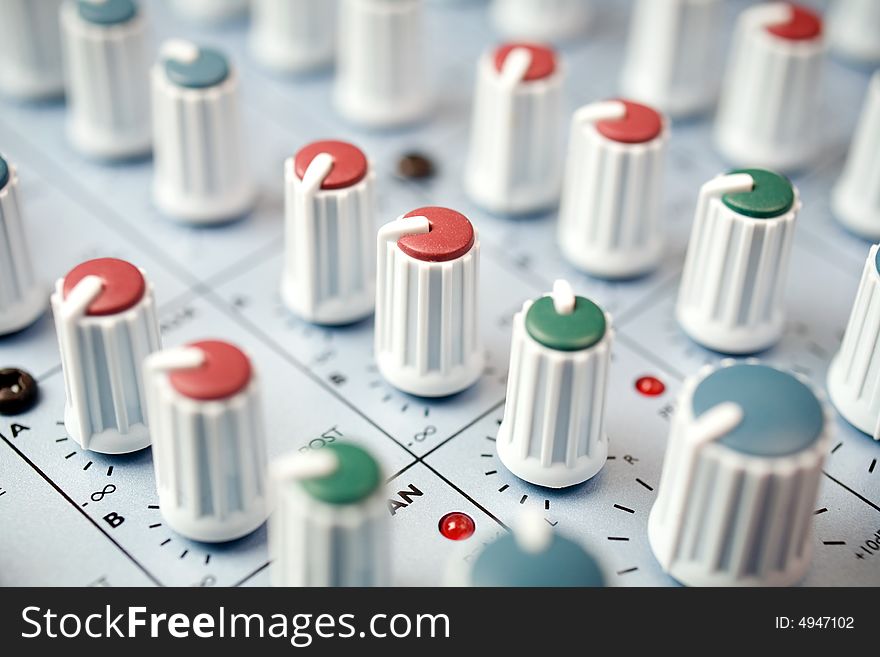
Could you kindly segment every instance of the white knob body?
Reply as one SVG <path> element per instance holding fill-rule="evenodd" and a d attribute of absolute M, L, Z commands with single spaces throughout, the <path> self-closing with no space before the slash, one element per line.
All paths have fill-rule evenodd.
<path fill-rule="evenodd" d="M 837 219 L 848 229 L 868 239 L 880 240 L 880 72 L 874 74 L 869 85 L 859 121 L 853 137 L 844 169 L 832 192 L 832 208 Z"/>
<path fill-rule="evenodd" d="M 430 397 L 446 396 L 462 391 L 478 380 L 484 364 L 484 356 L 479 333 L 478 275 L 479 271 L 479 241 L 477 232 L 466 217 L 447 208 L 428 207 L 414 210 L 379 229 L 378 244 L 375 342 L 375 356 L 378 369 L 385 379 L 398 389 L 416 395 Z"/>
<path fill-rule="evenodd" d="M 708 110 L 716 100 L 720 70 L 722 23 L 724 16 L 721 0 L 638 0 L 634 7 L 621 83 L 624 96 L 656 107 L 674 117 L 688 116 Z"/>
<path fill-rule="evenodd" d="M 483 55 L 479 60 L 469 147 L 465 169 L 465 190 L 474 202 L 491 212 L 513 214 L 534 212 L 552 207 L 559 199 L 561 175 L 560 121 L 562 110 L 563 71 L 554 51 L 544 46 L 507 44 Z"/>
<path fill-rule="evenodd" d="M 422 20 L 422 0 L 340 0 L 340 12 L 334 99 L 337 109 L 344 118 L 355 123 L 375 127 L 387 127 L 411 123 L 425 117 L 431 106 L 431 92 L 425 69 Z"/>
<path fill-rule="evenodd" d="M 126 158 L 149 152 L 151 145 L 151 133 L 148 68 L 146 47 L 146 21 L 132 0 L 78 0 L 64 4 L 61 15 L 68 110 L 68 136 L 75 148 L 86 155 L 102 158 Z"/>
<path fill-rule="evenodd" d="M 234 345 L 218 341 L 203 341 L 155 353 L 143 363 L 149 417 L 154 437 L 153 452 L 160 511 L 166 523 L 175 531 L 192 540 L 212 542 L 230 541 L 250 533 L 264 522 L 267 515 L 266 452 L 259 384 L 248 357 Z"/>
<path fill-rule="evenodd" d="M 224 55 L 214 50 L 200 48 L 185 41 L 170 41 L 163 45 L 159 61 L 152 68 L 152 100 L 154 147 L 154 168 L 153 197 L 160 211 L 172 218 L 194 224 L 218 223 L 242 216 L 250 209 L 254 200 L 254 188 L 245 155 L 238 95 L 238 76 Z"/>
<path fill-rule="evenodd" d="M 499 458 L 512 473 L 532 484 L 554 488 L 558 488 L 580 484 L 598 473 L 606 462 L 608 447 L 604 424 L 605 401 L 613 337 L 611 318 L 590 300 L 574 295 L 566 282 L 557 281 L 553 294 L 526 304 L 514 318 L 506 408 L 496 441 Z"/>
<path fill-rule="evenodd" d="M 346 324 L 362 319 L 373 312 L 375 292 L 374 220 L 375 216 L 375 175 L 362 151 L 351 144 L 337 141 L 320 141 L 307 146 L 285 163 L 285 194 L 286 240 L 285 265 L 281 291 L 287 307 L 306 320 L 321 324 Z"/>
<path fill-rule="evenodd" d="M 298 587 L 311 586 L 390 586 L 390 554 L 387 521 L 388 514 L 379 465 L 370 454 L 358 446 L 337 441 L 316 452 L 288 455 L 271 465 L 273 509 L 269 524 L 269 540 L 273 585 L 278 586 Z"/>
<path fill-rule="evenodd" d="M 847 421 L 876 440 L 880 440 L 880 375 L 878 368 L 880 353 L 880 281 L 880 248 L 876 244 L 871 248 L 864 267 L 862 277 L 840 349 L 831 362 L 827 381 L 829 396 L 834 406 Z"/>
<path fill-rule="evenodd" d="M 252 4 L 250 36 L 251 49 L 258 61 L 268 68 L 281 72 L 295 73 L 317 69 L 330 65 L 334 59 L 336 44 L 336 0 L 254 0 Z"/>
<path fill-rule="evenodd" d="M 692 339 L 709 349 L 732 354 L 753 353 L 770 347 L 781 337 L 784 325 L 783 294 L 796 217 L 801 205 L 797 190 L 785 177 L 759 169 L 745 169 L 715 178 L 701 187 L 680 286 L 676 311 L 679 324 Z"/>
<path fill-rule="evenodd" d="M 30 325 L 40 317 L 47 307 L 46 291 L 35 275 L 26 233 L 21 201 L 18 194 L 18 177 L 15 167 L 0 155 L 0 336 L 18 331 Z"/>
<path fill-rule="evenodd" d="M 180 16 L 188 20 L 201 23 L 209 24 L 227 21 L 235 18 L 245 13 L 248 7 L 248 0 L 170 0 L 173 10 Z"/>
<path fill-rule="evenodd" d="M 573 119 L 559 217 L 558 235 L 559 245 L 566 258 L 577 267 L 593 275 L 610 278 L 631 277 L 645 273 L 656 267 L 662 255 L 664 239 L 663 204 L 664 172 L 668 135 L 667 120 L 650 107 L 627 101 L 605 101 L 585 106 L 576 112 Z"/>
<path fill-rule="evenodd" d="M 590 0 L 492 0 L 490 11 L 492 22 L 497 31 L 508 38 L 523 39 L 542 42 L 556 42 L 568 40 L 582 35 L 587 31 L 592 13 Z"/>
<path fill-rule="evenodd" d="M 56 97 L 64 92 L 59 19 L 59 8 L 64 0 L 4 0 L 0 5 L 0 93 L 19 99 L 29 100 Z"/>
<path fill-rule="evenodd" d="M 688 586 L 787 586 L 797 583 L 805 574 L 812 552 L 812 523 L 824 458 L 830 438 L 828 412 L 809 386 L 793 375 L 756 362 L 742 363 L 726 360 L 718 370 L 710 368 L 684 382 L 672 423 L 657 498 L 648 518 L 648 539 L 659 564 L 673 577 Z"/>
<path fill-rule="evenodd" d="M 880 62 L 880 4 L 874 0 L 833 0 L 828 13 L 829 40 L 832 51 L 847 58 L 868 64 Z"/>
<path fill-rule="evenodd" d="M 807 166 L 823 147 L 821 110 L 822 72 L 825 49 L 821 18 L 810 10 L 784 2 L 771 2 L 746 9 L 738 19 L 715 122 L 715 139 L 721 155 L 737 166 L 755 166 L 785 171 Z"/>
<path fill-rule="evenodd" d="M 128 453 L 150 446 L 151 438 L 148 426 L 141 365 L 147 356 L 161 347 L 156 307 L 152 286 L 138 268 L 122 260 L 102 258 L 82 263 L 57 282 L 51 300 L 59 343 L 66 391 L 65 426 L 70 436 L 85 449 L 108 454 Z"/>

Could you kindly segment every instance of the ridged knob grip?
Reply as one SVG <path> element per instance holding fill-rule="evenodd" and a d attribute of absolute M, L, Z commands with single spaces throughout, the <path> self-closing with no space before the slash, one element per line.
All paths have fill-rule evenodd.
<path fill-rule="evenodd" d="M 334 98 L 337 109 L 344 118 L 358 124 L 377 127 L 385 127 L 411 123 L 424 117 L 432 106 L 431 91 L 424 60 L 424 41 L 426 37 L 422 25 L 422 0 L 340 0 L 339 9 L 340 13 Z"/>
<path fill-rule="evenodd" d="M 473 201 L 489 211 L 499 213 L 528 213 L 551 207 L 559 201 L 561 166 L 559 135 L 562 106 L 563 73 L 554 51 L 547 47 L 531 44 L 506 44 L 481 56 L 478 66 L 469 148 L 465 168 L 465 190 Z"/>
<path fill-rule="evenodd" d="M 822 72 L 825 49 L 821 18 L 810 10 L 787 2 L 771 2 L 745 9 L 737 22 L 715 122 L 716 143 L 722 156 L 737 166 L 755 166 L 784 171 L 806 166 L 818 155 L 823 144 L 821 109 Z"/>
<path fill-rule="evenodd" d="M 810 386 L 796 376 L 756 362 L 738 363 L 728 359 L 717 369 L 710 368 L 687 380 L 682 388 L 671 427 L 657 498 L 648 518 L 648 537 L 653 551 L 662 568 L 678 581 L 691 586 L 787 586 L 797 583 L 806 573 L 812 550 L 811 530 L 824 459 L 830 438 L 830 424 L 826 408 Z"/>
<path fill-rule="evenodd" d="M 668 131 L 666 119 L 653 109 L 630 101 L 615 100 L 588 104 L 576 112 L 573 119 L 559 216 L 558 235 L 559 246 L 566 258 L 579 269 L 600 277 L 631 277 L 648 272 L 657 266 L 662 255 L 665 234 L 663 217 L 664 175 Z"/>
<path fill-rule="evenodd" d="M 143 360 L 161 347 L 156 305 L 152 287 L 141 270 L 127 262 L 111 258 L 102 258 L 81 263 L 58 281 L 51 300 L 59 343 L 66 391 L 65 426 L 70 436 L 85 449 L 111 454 L 127 453 L 148 447 L 151 442 L 146 413 L 142 369 Z"/>
<path fill-rule="evenodd" d="M 272 490 L 274 506 L 269 525 L 270 556 L 272 560 L 272 578 L 274 585 L 295 587 L 310 586 L 389 586 L 390 555 L 388 531 L 388 513 L 380 467 L 373 457 L 360 446 L 337 441 L 316 451 L 283 457 L 272 465 Z"/>
<path fill-rule="evenodd" d="M 244 148 L 238 93 L 238 76 L 226 57 L 218 51 L 199 47 L 185 41 L 170 41 L 163 44 L 159 60 L 152 68 L 152 99 L 154 146 L 154 167 L 153 198 L 158 208 L 166 215 L 185 222 L 200 224 L 224 222 L 245 214 L 254 202 L 254 188 Z"/>
<path fill-rule="evenodd" d="M 250 45 L 256 59 L 266 67 L 281 72 L 296 73 L 320 68 L 331 64 L 335 56 L 336 40 L 336 0 L 253 0 L 251 12 Z"/>
<path fill-rule="evenodd" d="M 231 20 L 245 13 L 248 7 L 248 0 L 169 0 L 174 11 L 180 16 L 187 20 L 205 24 L 212 24 Z"/>
<path fill-rule="evenodd" d="M 679 323 L 689 336 L 707 348 L 731 354 L 753 353 L 770 347 L 781 337 L 784 325 L 783 295 L 796 218 L 801 205 L 797 189 L 783 176 L 761 169 L 744 169 L 717 177 L 702 186 L 700 191 L 679 291 L 676 312 Z"/>
<path fill-rule="evenodd" d="M 556 42 L 572 39 L 585 33 L 590 23 L 592 13 L 591 0 L 491 0 L 490 13 L 493 25 L 498 32 L 509 38 L 525 39 L 544 42 Z"/>
<path fill-rule="evenodd" d="M 154 353 L 144 364 L 147 405 L 153 437 L 153 455 L 160 510 L 165 522 L 175 531 L 191 540 L 214 542 L 230 541 L 250 533 L 264 522 L 267 515 L 266 450 L 259 384 L 249 358 L 233 344 L 217 341 L 202 341 Z"/>
<path fill-rule="evenodd" d="M 880 72 L 874 74 L 869 84 L 861 115 L 851 143 L 845 167 L 832 192 L 832 208 L 837 219 L 848 229 L 868 239 L 875 240 L 880 239 Z"/>
<path fill-rule="evenodd" d="M 84 154 L 101 158 L 125 158 L 148 152 L 151 147 L 151 133 L 148 67 L 146 47 L 146 21 L 132 0 L 78 0 L 64 5 L 61 16 L 68 109 L 68 135 L 74 147 Z"/>
<path fill-rule="evenodd" d="M 375 338 L 375 357 L 379 371 L 387 381 L 399 389 L 415 395 L 432 397 L 450 395 L 466 389 L 479 378 L 485 362 L 479 332 L 479 315 L 478 284 L 480 247 L 477 232 L 466 217 L 447 208 L 427 207 L 415 210 L 382 227 L 378 235 L 378 245 Z"/>
<path fill-rule="evenodd" d="M 880 62 L 880 4 L 874 0 L 833 0 L 828 12 L 829 41 L 832 51 L 845 57 L 867 64 Z"/>
<path fill-rule="evenodd" d="M 552 294 L 526 304 L 514 318 L 506 407 L 496 440 L 498 455 L 503 464 L 518 477 L 536 485 L 558 488 L 579 484 L 594 476 L 606 462 L 608 446 L 604 423 L 605 401 L 613 338 L 610 316 L 590 300 L 575 296 L 567 282 L 557 281 Z"/>
<path fill-rule="evenodd" d="M 63 92 L 63 70 L 62 63 L 59 12 L 63 0 L 4 0 L 0 5 L 0 93 L 19 99 L 32 100 L 60 96 Z"/>
<path fill-rule="evenodd" d="M 880 362 L 880 247 L 873 245 L 870 250 L 863 271 L 858 290 L 840 348 L 830 364 L 827 384 L 830 399 L 840 414 L 850 423 L 876 440 L 880 440 L 880 378 L 877 367 Z"/>
<path fill-rule="evenodd" d="M 625 96 L 653 106 L 675 117 L 692 115 L 709 109 L 717 97 L 721 51 L 720 44 L 724 16 L 722 0 L 638 0 L 634 7 L 621 83 L 622 92 Z"/>
<path fill-rule="evenodd" d="M 285 163 L 285 196 L 286 234 L 285 268 L 282 283 L 282 298 L 291 310 L 308 321 L 323 324 L 347 324 L 368 316 L 374 308 L 375 286 L 374 222 L 375 218 L 375 175 L 363 152 L 352 144 L 336 141 L 321 141 L 307 145 Z"/>
<path fill-rule="evenodd" d="M 18 190 L 19 182 L 15 167 L 0 155 L 0 336 L 23 329 L 33 323 L 47 308 L 46 290 L 36 277 L 26 234 L 25 216 Z"/>

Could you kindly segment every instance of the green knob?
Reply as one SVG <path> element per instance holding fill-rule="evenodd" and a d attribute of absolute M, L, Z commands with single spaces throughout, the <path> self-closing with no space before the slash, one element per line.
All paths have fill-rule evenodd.
<path fill-rule="evenodd" d="M 336 441 L 321 448 L 333 453 L 337 460 L 337 467 L 330 475 L 302 480 L 301 485 L 314 498 L 328 504 L 339 505 L 354 504 L 362 501 L 374 493 L 381 484 L 381 473 L 379 465 L 369 452 L 354 444 Z"/>
<path fill-rule="evenodd" d="M 741 169 L 730 171 L 729 175 L 742 173 L 750 175 L 754 182 L 753 189 L 746 192 L 729 193 L 722 196 L 722 200 L 727 207 L 739 214 L 755 218 L 771 218 L 780 216 L 788 212 L 794 204 L 794 189 L 789 180 L 783 176 L 763 169 Z"/>
<path fill-rule="evenodd" d="M 605 315 L 600 307 L 588 299 L 579 296 L 575 297 L 575 306 L 571 313 L 557 313 L 553 298 L 548 296 L 535 301 L 528 310 L 525 320 L 525 326 L 530 336 L 543 345 L 549 348 L 562 351 L 575 351 L 590 348 L 603 338 L 607 329 Z"/>

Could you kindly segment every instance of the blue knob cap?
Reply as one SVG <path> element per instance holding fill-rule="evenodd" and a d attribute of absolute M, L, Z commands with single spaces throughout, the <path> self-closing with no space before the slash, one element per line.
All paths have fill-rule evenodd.
<path fill-rule="evenodd" d="M 822 434 L 825 421 L 822 405 L 810 388 L 793 375 L 765 365 L 744 363 L 720 368 L 702 380 L 694 391 L 692 405 L 694 416 L 698 418 L 710 409 L 724 402 L 733 402 L 742 409 L 743 417 L 739 424 L 717 442 L 741 453 L 755 456 L 776 457 L 797 453 L 810 447 Z"/>
<path fill-rule="evenodd" d="M 553 535 L 548 545 L 537 553 L 524 550 L 512 533 L 498 539 L 484 549 L 476 559 L 471 572 L 471 585 L 477 587 L 599 587 L 604 586 L 604 578 L 596 560 L 575 542 L 557 534 Z"/>
<path fill-rule="evenodd" d="M 198 55 L 192 60 L 186 61 L 170 58 L 165 61 L 165 69 L 168 79 L 173 83 L 179 86 L 196 89 L 212 87 L 221 83 L 228 77 L 230 71 L 228 61 L 224 55 L 217 50 L 207 49 L 198 49 Z"/>
<path fill-rule="evenodd" d="M 78 0 L 77 4 L 79 16 L 85 21 L 93 24 L 109 26 L 124 23 L 132 19 L 137 13 L 137 7 L 133 0 L 106 0 L 98 2 L 87 0 Z"/>

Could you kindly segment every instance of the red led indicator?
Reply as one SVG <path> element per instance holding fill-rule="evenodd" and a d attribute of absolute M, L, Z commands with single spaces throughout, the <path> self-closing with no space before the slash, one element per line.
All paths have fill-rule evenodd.
<path fill-rule="evenodd" d="M 638 392 L 646 396 L 654 397 L 663 394 L 666 388 L 664 383 L 656 377 L 650 376 L 644 376 L 636 380 L 635 387 Z"/>
<path fill-rule="evenodd" d="M 459 512 L 452 512 L 445 515 L 441 518 L 438 526 L 441 534 L 446 538 L 450 540 L 457 541 L 465 540 L 472 536 L 475 530 L 475 523 L 473 519 L 465 513 Z"/>

